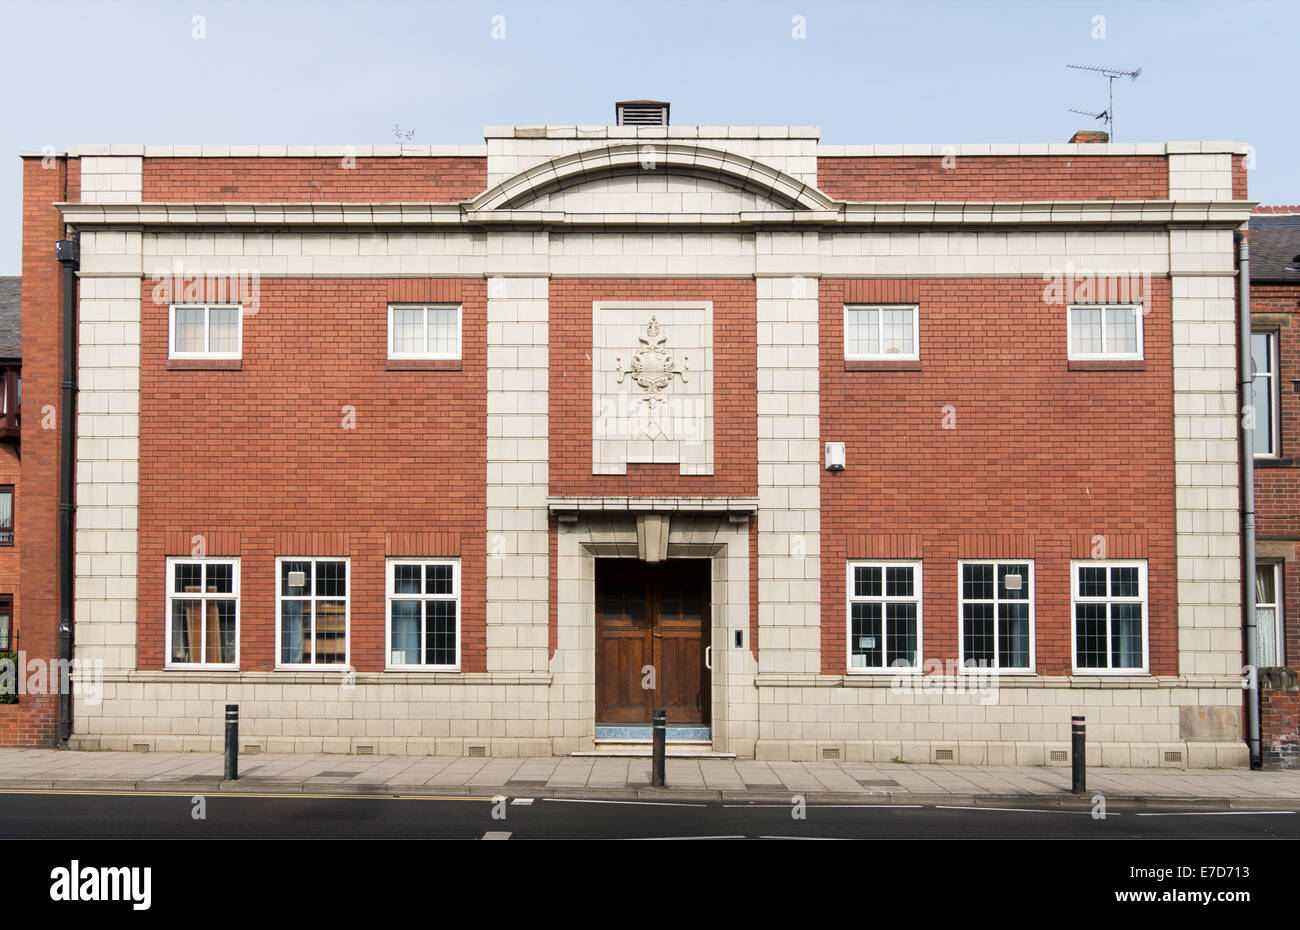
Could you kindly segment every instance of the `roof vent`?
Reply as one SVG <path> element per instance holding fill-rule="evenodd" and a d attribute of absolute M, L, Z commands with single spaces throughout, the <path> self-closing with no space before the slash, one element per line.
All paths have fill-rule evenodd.
<path fill-rule="evenodd" d="M 618 126 L 667 126 L 669 122 L 669 112 L 670 106 L 669 102 L 646 100 L 616 102 L 616 118 Z"/>

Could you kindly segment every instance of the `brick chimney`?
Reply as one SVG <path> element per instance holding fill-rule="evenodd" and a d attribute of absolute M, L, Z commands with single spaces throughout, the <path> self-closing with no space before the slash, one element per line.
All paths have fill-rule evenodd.
<path fill-rule="evenodd" d="M 1109 140 L 1108 132 L 1099 130 L 1080 130 L 1075 133 L 1069 141 L 1071 143 L 1107 143 Z"/>

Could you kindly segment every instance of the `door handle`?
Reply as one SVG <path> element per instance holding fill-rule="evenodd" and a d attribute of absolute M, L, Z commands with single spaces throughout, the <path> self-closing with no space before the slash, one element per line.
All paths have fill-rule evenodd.
<path fill-rule="evenodd" d="M 706 646 L 704 658 L 705 666 L 707 670 L 712 670 L 711 660 L 712 652 L 712 646 Z"/>

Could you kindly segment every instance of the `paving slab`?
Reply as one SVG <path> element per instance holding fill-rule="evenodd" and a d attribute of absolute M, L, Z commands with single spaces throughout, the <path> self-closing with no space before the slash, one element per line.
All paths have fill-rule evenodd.
<path fill-rule="evenodd" d="M 242 777 L 236 782 L 223 781 L 223 759 L 220 753 L 120 753 L 37 750 L 0 750 L 0 790 L 137 791 L 161 792 L 218 791 L 257 793 L 373 794 L 454 793 L 467 796 L 511 796 L 720 800 L 786 803 L 796 793 L 815 803 L 911 803 L 1087 805 L 1095 791 L 1117 801 L 1269 809 L 1300 809 L 1300 771 L 1280 771 L 1092 768 L 1088 773 L 1088 795 L 1069 795 L 1070 770 L 1066 767 L 973 766 L 942 764 L 815 762 L 674 758 L 667 760 L 667 789 L 650 788 L 650 759 L 622 757 L 493 758 L 379 756 L 362 758 L 330 754 L 251 754 L 241 760 Z"/>

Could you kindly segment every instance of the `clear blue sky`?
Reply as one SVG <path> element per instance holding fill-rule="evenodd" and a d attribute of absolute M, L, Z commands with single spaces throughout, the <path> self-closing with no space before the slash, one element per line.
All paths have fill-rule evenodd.
<path fill-rule="evenodd" d="M 1116 82 L 1118 141 L 1236 140 L 1257 148 L 1250 196 L 1267 203 L 1300 203 L 1299 125 L 1293 111 L 1300 4 L 1293 2 L 926 2 L 616 2 L 275 2 L 76 2 L 0 0 L 0 74 L 6 102 L 0 133 L 0 274 L 19 274 L 21 180 L 17 152 L 85 143 L 392 143 L 394 123 L 414 131 L 417 143 L 479 143 L 485 124 L 608 124 L 614 100 L 647 97 L 672 101 L 674 124 L 818 125 L 827 144 L 1066 141 L 1075 129 L 1096 125 L 1065 108 L 1104 109 L 1105 78 L 1066 70 L 1067 62 L 1144 69 L 1136 83 Z M 195 14 L 205 16 L 206 39 L 191 38 Z M 792 39 L 792 17 L 804 16 L 806 39 Z M 505 39 L 492 38 L 493 16 L 505 16 Z M 1097 15 L 1105 16 L 1105 38 L 1093 38 Z"/>

